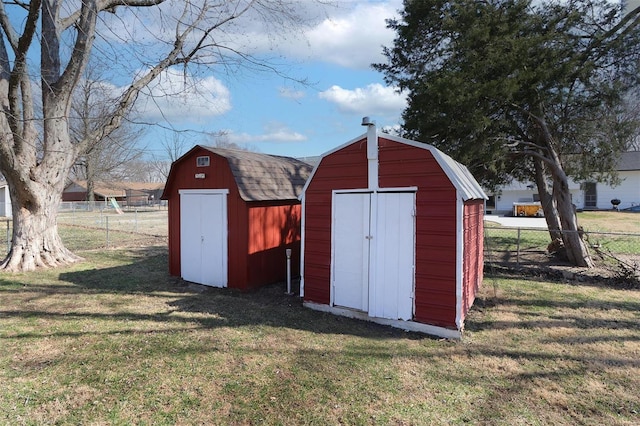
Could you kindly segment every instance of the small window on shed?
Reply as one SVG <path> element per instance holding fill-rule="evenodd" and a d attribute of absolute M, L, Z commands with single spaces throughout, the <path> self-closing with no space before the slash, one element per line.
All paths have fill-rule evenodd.
<path fill-rule="evenodd" d="M 206 167 L 210 165 L 210 157 L 208 156 L 198 156 L 196 159 L 196 163 L 197 167 Z"/>

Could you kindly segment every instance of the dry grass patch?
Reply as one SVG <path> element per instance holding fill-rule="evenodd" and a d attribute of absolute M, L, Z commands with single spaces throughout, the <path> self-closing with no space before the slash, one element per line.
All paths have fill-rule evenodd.
<path fill-rule="evenodd" d="M 640 214 L 631 212 L 599 211 L 578 212 L 579 224 L 586 230 L 594 232 L 615 232 L 640 234 Z"/>
<path fill-rule="evenodd" d="M 157 249 L 83 252 L 88 261 L 66 269 L 0 277 L 0 382 L 0 424 L 407 424 L 534 424 L 636 424 L 639 418 L 640 398 L 632 390 L 640 387 L 640 293 L 597 286 L 578 286 L 510 278 L 489 278 L 468 319 L 466 336 L 460 343 L 438 339 L 304 309 L 298 299 L 285 296 L 282 284 L 247 294 L 212 288 L 201 293 L 166 275 L 166 250 Z"/>

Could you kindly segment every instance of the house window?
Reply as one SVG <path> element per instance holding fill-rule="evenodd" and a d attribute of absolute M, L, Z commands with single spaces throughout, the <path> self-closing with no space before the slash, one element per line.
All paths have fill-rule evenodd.
<path fill-rule="evenodd" d="M 584 208 L 597 208 L 597 191 L 595 182 L 584 182 Z"/>
<path fill-rule="evenodd" d="M 494 195 L 490 195 L 489 194 L 488 199 L 486 202 L 486 208 L 489 209 L 495 209 L 496 207 L 496 196 Z"/>
<path fill-rule="evenodd" d="M 196 160 L 196 163 L 197 167 L 208 167 L 210 164 L 210 157 L 208 156 L 198 156 Z"/>

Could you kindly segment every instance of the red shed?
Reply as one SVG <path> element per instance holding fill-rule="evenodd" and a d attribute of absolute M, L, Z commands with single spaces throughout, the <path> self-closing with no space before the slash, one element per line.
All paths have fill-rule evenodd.
<path fill-rule="evenodd" d="M 483 214 L 486 195 L 467 168 L 432 146 L 389 135 L 378 135 L 376 127 L 365 118 L 362 123 L 368 126 L 367 133 L 323 155 L 306 184 L 302 196 L 303 226 L 301 295 L 306 307 L 450 338 L 461 338 L 465 316 L 473 302 L 483 277 Z"/>
<path fill-rule="evenodd" d="M 237 150 L 196 146 L 172 164 L 162 198 L 168 200 L 169 232 L 169 273 L 189 281 L 219 287 L 230 287 L 245 290 L 286 279 L 286 249 L 292 249 L 292 265 L 296 265 L 300 254 L 300 227 L 301 211 L 299 197 L 305 182 L 311 171 L 311 166 L 296 159 Z"/>

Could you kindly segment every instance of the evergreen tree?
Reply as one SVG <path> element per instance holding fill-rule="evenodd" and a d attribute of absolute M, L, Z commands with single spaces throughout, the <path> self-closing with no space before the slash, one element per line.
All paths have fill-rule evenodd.
<path fill-rule="evenodd" d="M 528 0 L 447 1 L 441 0 L 405 1 L 400 18 L 388 21 L 388 26 L 397 32 L 393 47 L 383 48 L 389 62 L 373 66 L 385 74 L 386 81 L 408 92 L 408 106 L 403 114 L 403 135 L 435 145 L 468 166 L 484 185 L 491 187 L 516 179 L 529 179 L 537 183 L 552 238 L 561 238 L 569 261 L 578 266 L 593 266 L 587 247 L 581 238 L 568 184 L 569 177 L 579 181 L 587 178 L 614 183 L 616 179 L 614 167 L 620 153 L 628 147 L 638 123 L 625 114 L 625 95 L 640 84 L 640 7 L 625 13 L 621 5 L 602 0 L 580 0 L 535 2 Z"/>

